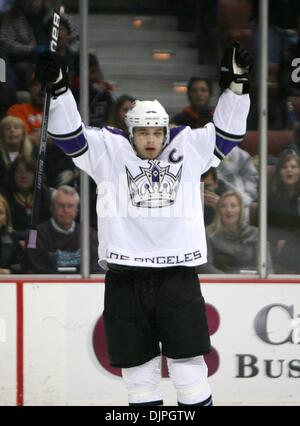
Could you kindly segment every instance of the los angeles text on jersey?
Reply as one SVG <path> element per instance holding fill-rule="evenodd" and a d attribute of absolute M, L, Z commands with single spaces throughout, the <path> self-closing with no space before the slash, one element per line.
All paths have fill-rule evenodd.
<path fill-rule="evenodd" d="M 168 265 L 176 265 L 191 262 L 201 258 L 200 250 L 196 251 L 177 256 L 166 256 L 144 257 L 131 257 L 120 253 L 112 252 L 107 252 L 107 259 L 110 260 L 131 261 L 139 263 L 147 264 Z"/>

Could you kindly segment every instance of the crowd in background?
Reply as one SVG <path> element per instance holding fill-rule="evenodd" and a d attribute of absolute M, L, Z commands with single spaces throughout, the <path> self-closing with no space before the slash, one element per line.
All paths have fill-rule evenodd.
<path fill-rule="evenodd" d="M 80 272 L 80 227 L 78 216 L 80 197 L 79 173 L 71 160 L 48 139 L 40 217 L 38 248 L 35 252 L 25 249 L 33 203 L 34 181 L 44 99 L 44 90 L 33 74 L 35 60 L 47 47 L 52 18 L 49 0 L 0 0 L 0 57 L 5 59 L 7 68 L 7 83 L 0 83 L 0 274 L 23 273 L 59 273 Z M 296 256 L 290 256 L 300 250 L 300 84 L 291 79 L 292 59 L 300 56 L 300 2 L 273 0 L 269 14 L 269 65 L 268 88 L 269 103 L 268 118 L 269 130 L 292 133 L 292 143 L 282 145 L 276 153 L 272 153 L 272 141 L 269 141 L 268 180 L 268 271 L 277 273 L 300 274 L 300 266 Z M 205 222 L 208 236 L 208 264 L 198 269 L 200 273 L 246 273 L 257 270 L 258 240 L 258 159 L 242 147 L 231 152 L 217 169 L 209 169 L 202 178 Z M 195 1 L 190 0 L 184 14 L 178 5 L 178 30 L 195 32 L 195 44 L 199 53 L 199 63 L 217 65 L 222 50 L 228 41 L 238 38 L 258 56 L 258 1 L 252 0 Z M 134 99 L 129 93 L 116 98 L 108 76 L 104 76 L 97 57 L 89 53 L 89 124 L 98 127 L 109 125 L 127 131 L 124 118 Z M 193 128 L 202 127 L 213 119 L 212 83 L 201 76 L 192 76 L 187 83 L 187 106 L 171 118 L 171 126 L 187 125 Z M 57 51 L 64 59 L 69 69 L 71 89 L 79 106 L 80 75 L 79 71 L 78 32 L 67 13 L 62 15 Z M 90 180 L 91 273 L 102 273 L 97 263 L 97 248 L 96 187 Z M 252 77 L 252 104 L 248 121 L 248 130 L 256 133 L 258 127 L 257 106 L 258 86 L 256 70 Z M 226 19 L 226 10 L 231 8 L 231 15 L 240 10 L 245 12 L 238 21 Z"/>

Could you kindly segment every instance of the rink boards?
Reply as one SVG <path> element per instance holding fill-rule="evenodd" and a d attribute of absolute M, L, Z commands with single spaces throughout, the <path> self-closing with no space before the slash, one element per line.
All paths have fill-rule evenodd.
<path fill-rule="evenodd" d="M 120 376 L 120 370 L 111 368 L 107 357 L 102 318 L 104 295 L 103 278 L 90 280 L 42 281 L 22 281 L 0 282 L 0 405 L 96 405 L 107 406 L 127 404 L 126 392 Z M 213 351 L 206 359 L 209 368 L 210 380 L 216 404 L 242 405 L 257 404 L 287 404 L 300 405 L 300 280 L 230 280 L 214 281 L 210 279 L 202 281 L 202 290 L 206 300 Z M 166 405 L 176 405 L 176 398 L 170 380 L 167 376 L 166 362 L 163 358 L 161 387 Z"/>

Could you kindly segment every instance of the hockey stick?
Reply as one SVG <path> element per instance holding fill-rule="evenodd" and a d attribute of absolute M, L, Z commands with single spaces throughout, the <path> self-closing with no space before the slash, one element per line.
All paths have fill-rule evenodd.
<path fill-rule="evenodd" d="M 36 249 L 37 235 L 37 227 L 39 219 L 39 213 L 41 200 L 41 196 L 44 174 L 44 167 L 47 145 L 47 135 L 51 94 L 51 86 L 48 84 L 45 91 L 45 96 L 43 110 L 43 116 L 41 130 L 39 150 L 37 161 L 37 169 L 36 171 L 32 212 L 31 219 L 31 224 L 29 232 L 28 243 L 27 248 Z M 61 2 L 56 0 L 54 10 L 52 26 L 50 46 L 49 47 L 52 52 L 56 52 L 57 46 L 60 22 L 60 12 Z"/>

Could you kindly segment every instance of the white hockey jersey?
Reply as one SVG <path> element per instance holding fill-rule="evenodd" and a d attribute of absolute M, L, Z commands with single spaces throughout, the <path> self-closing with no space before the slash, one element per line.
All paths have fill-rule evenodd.
<path fill-rule="evenodd" d="M 237 144 L 241 141 L 246 130 L 246 120 L 249 109 L 249 95 L 239 96 L 227 89 L 220 97 L 214 116 L 214 123 L 209 123 L 203 128 L 194 130 L 184 126 L 171 129 L 170 142 L 156 160 L 143 160 L 137 156 L 125 133 L 120 130 L 112 128 L 91 128 L 83 125 L 71 91 L 51 101 L 49 124 L 49 134 L 64 152 L 72 157 L 76 166 L 88 173 L 96 181 L 98 194 L 97 203 L 99 250 L 99 263 L 102 268 L 107 268 L 107 263 L 131 266 L 149 267 L 196 266 L 205 263 L 207 254 L 205 231 L 200 193 L 200 183 L 201 175 L 212 166 L 216 167 L 224 156 Z"/>

